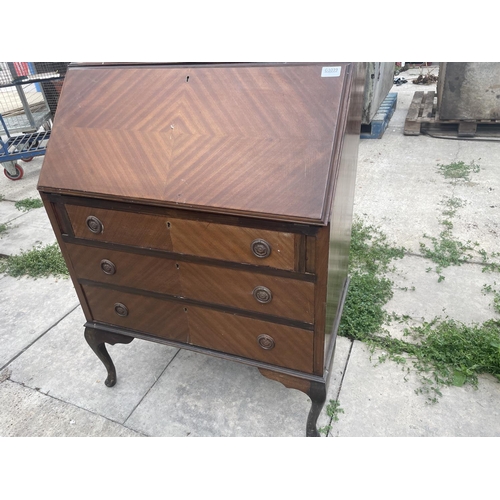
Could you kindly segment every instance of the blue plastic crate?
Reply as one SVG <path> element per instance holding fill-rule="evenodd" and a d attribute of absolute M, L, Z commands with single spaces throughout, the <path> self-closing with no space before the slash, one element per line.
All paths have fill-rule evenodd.
<path fill-rule="evenodd" d="M 371 123 L 367 125 L 362 125 L 360 137 L 362 139 L 378 139 L 382 137 L 396 108 L 397 100 L 397 93 L 389 93 L 380 106 Z"/>

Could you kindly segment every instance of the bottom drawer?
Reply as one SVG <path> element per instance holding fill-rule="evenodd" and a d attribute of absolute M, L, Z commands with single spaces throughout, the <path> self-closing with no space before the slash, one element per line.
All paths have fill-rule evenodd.
<path fill-rule="evenodd" d="M 87 298 L 94 320 L 154 335 L 162 338 L 186 343 L 279 366 L 309 373 L 313 371 L 313 331 L 264 321 L 201 307 L 134 294 L 96 286 L 84 285 L 83 289 Z"/>

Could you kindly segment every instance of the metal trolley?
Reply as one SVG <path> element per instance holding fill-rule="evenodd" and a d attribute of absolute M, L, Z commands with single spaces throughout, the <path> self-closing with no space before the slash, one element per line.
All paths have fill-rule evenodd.
<path fill-rule="evenodd" d="M 20 180 L 24 175 L 24 170 L 16 161 L 21 160 L 25 162 L 29 162 L 36 156 L 40 156 L 45 154 L 48 141 L 50 137 L 50 129 L 42 132 L 20 134 L 16 136 L 11 136 L 6 126 L 2 115 L 0 115 L 0 123 L 4 130 L 7 137 L 7 141 L 0 139 L 0 162 L 4 168 L 4 174 L 11 180 Z"/>
<path fill-rule="evenodd" d="M 21 160 L 25 162 L 31 161 L 34 157 L 44 155 L 45 153 L 64 77 L 69 63 L 47 62 L 21 63 L 4 62 L 0 64 L 0 162 L 4 169 L 4 173 L 10 180 L 19 180 L 24 176 L 24 170 L 16 161 Z"/>

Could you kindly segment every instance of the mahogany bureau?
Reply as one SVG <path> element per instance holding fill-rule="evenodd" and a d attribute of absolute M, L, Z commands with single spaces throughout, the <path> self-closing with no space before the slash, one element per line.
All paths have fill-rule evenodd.
<path fill-rule="evenodd" d="M 347 271 L 355 177 L 365 75 L 362 63 L 327 63 L 205 64 L 71 64 L 68 69 L 38 185 L 39 190 L 85 314 L 85 339 L 108 370 L 107 387 L 116 384 L 116 370 L 104 344 L 130 343 L 135 337 L 253 365 L 265 376 L 309 394 L 312 403 L 306 426 L 306 436 L 319 436 L 315 423 L 325 401 L 337 330 L 348 283 Z"/>

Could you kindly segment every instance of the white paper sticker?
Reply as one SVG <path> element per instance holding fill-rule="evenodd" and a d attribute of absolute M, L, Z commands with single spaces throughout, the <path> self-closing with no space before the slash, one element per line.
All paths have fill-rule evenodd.
<path fill-rule="evenodd" d="M 341 67 L 339 66 L 335 66 L 337 67 L 322 67 L 321 77 L 336 77 L 340 76 L 341 72 Z"/>

